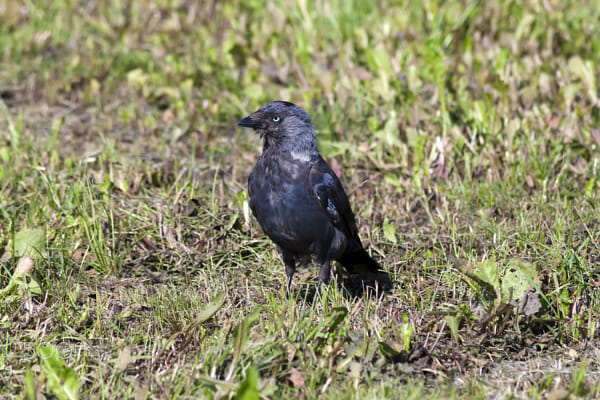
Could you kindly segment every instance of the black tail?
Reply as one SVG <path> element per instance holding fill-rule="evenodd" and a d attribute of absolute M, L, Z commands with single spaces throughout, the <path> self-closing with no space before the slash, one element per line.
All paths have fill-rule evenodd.
<path fill-rule="evenodd" d="M 343 254 L 337 261 L 341 263 L 345 271 L 350 274 L 357 274 L 365 277 L 369 281 L 375 280 L 384 286 L 385 290 L 389 290 L 393 287 L 388 273 L 382 268 L 378 262 L 371 257 L 369 255 L 362 247 L 359 250 Z"/>

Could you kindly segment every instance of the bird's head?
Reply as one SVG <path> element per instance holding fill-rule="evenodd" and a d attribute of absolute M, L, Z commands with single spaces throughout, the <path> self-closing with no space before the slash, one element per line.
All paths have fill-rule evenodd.
<path fill-rule="evenodd" d="M 298 151 L 316 151 L 316 137 L 310 116 L 306 111 L 292 103 L 283 101 L 274 101 L 262 107 L 252 114 L 241 120 L 236 124 L 240 126 L 253 128 L 263 137 L 267 146 L 277 146 L 283 148 L 288 148 Z"/>

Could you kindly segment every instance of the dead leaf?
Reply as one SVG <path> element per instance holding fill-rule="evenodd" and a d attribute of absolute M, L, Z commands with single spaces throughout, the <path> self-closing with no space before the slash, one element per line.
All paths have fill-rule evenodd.
<path fill-rule="evenodd" d="M 161 120 L 165 123 L 169 124 L 173 122 L 174 116 L 173 111 L 170 109 L 166 109 L 161 116 Z"/>
<path fill-rule="evenodd" d="M 372 74 L 367 70 L 365 68 L 359 67 L 357 68 L 356 68 L 354 72 L 356 77 L 360 80 L 362 81 L 365 80 L 369 80 L 373 78 Z"/>
<path fill-rule="evenodd" d="M 139 385 L 137 388 L 135 398 L 135 400 L 145 400 L 147 397 L 148 392 L 148 388 L 147 387 L 143 385 Z"/>
<path fill-rule="evenodd" d="M 296 348 L 291 345 L 288 344 L 287 349 L 287 353 L 288 363 L 290 363 L 291 364 L 295 357 L 297 352 Z"/>
<path fill-rule="evenodd" d="M 530 175 L 526 175 L 525 178 L 527 184 L 529 188 L 533 188 L 534 187 L 534 183 L 533 179 Z"/>
<path fill-rule="evenodd" d="M 590 129 L 591 135 L 597 145 L 600 146 L 600 129 Z"/>
<path fill-rule="evenodd" d="M 69 251 L 69 257 L 70 255 L 72 261 L 77 262 L 83 260 L 87 252 L 81 249 L 75 249 L 77 250 L 73 250 Z"/>
<path fill-rule="evenodd" d="M 118 358 L 117 365 L 116 367 L 118 372 L 122 372 L 126 370 L 129 365 L 133 360 L 133 359 L 131 355 L 131 347 L 129 346 L 125 346 L 120 352 Z"/>
<path fill-rule="evenodd" d="M 146 274 L 150 279 L 153 283 L 163 283 L 166 279 L 166 272 L 159 272 L 155 273 L 151 271 L 147 270 Z"/>
<path fill-rule="evenodd" d="M 565 400 L 570 398 L 570 392 L 567 390 L 563 388 L 558 388 L 560 389 L 555 389 L 546 395 L 546 399 L 549 400 Z"/>
<path fill-rule="evenodd" d="M 167 242 L 171 248 L 181 253 L 183 253 L 187 250 L 185 248 L 176 238 L 175 232 L 173 228 L 169 227 L 165 227 L 165 237 L 167 241 Z"/>
<path fill-rule="evenodd" d="M 290 372 L 290 374 L 287 378 L 294 388 L 300 388 L 304 387 L 305 383 L 305 381 L 302 375 L 296 368 L 292 368 Z"/>
<path fill-rule="evenodd" d="M 532 289 L 523 296 L 519 305 L 518 310 L 519 313 L 528 316 L 532 315 L 538 312 L 542 307 L 539 294 L 533 289 Z"/>

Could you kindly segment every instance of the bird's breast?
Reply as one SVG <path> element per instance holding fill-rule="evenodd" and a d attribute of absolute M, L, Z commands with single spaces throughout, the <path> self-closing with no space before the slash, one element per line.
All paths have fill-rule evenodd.
<path fill-rule="evenodd" d="M 291 251 L 302 253 L 316 252 L 315 243 L 322 241 L 329 243 L 327 237 L 334 236 L 335 230 L 326 213 L 320 205 L 319 200 L 309 186 L 308 177 L 310 166 L 304 168 L 284 162 L 264 162 L 259 162 L 249 177 L 250 206 L 263 231 L 278 245 Z"/>

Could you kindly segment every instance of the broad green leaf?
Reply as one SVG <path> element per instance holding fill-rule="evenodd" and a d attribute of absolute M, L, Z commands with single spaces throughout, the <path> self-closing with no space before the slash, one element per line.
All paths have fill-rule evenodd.
<path fill-rule="evenodd" d="M 578 56 L 573 56 L 575 57 L 571 57 L 568 61 L 568 68 L 570 73 L 578 78 L 582 76 L 584 69 L 584 64 L 582 59 Z"/>
<path fill-rule="evenodd" d="M 249 332 L 251 327 L 258 319 L 258 310 L 255 310 L 250 314 L 236 327 L 234 331 L 235 349 L 235 353 L 239 356 L 240 353 L 244 351 L 248 341 Z"/>
<path fill-rule="evenodd" d="M 379 128 L 379 124 L 380 124 L 379 120 L 376 116 L 372 116 L 368 118 L 367 123 L 368 126 L 370 131 L 373 132 L 374 132 Z"/>
<path fill-rule="evenodd" d="M 509 51 L 505 48 L 500 48 L 499 52 L 494 61 L 495 67 L 495 73 L 498 74 L 503 80 L 505 77 L 505 68 L 508 61 L 509 55 Z"/>
<path fill-rule="evenodd" d="M 584 192 L 585 197 L 589 200 L 591 200 L 595 191 L 596 181 L 594 177 L 592 177 L 588 182 L 586 185 Z"/>
<path fill-rule="evenodd" d="M 405 351 L 408 352 L 410 348 L 410 344 L 414 329 L 412 325 L 409 322 L 407 314 L 403 314 L 403 323 L 401 323 L 400 328 L 400 332 L 403 340 L 404 348 Z"/>
<path fill-rule="evenodd" d="M 393 348 L 393 347 L 382 341 L 378 342 L 380 352 L 385 359 L 390 362 L 395 362 L 402 354 L 402 353 Z"/>
<path fill-rule="evenodd" d="M 234 332 L 234 336 L 233 359 L 231 363 L 227 373 L 225 377 L 226 380 L 230 380 L 233 375 L 234 371 L 236 367 L 241 354 L 242 354 L 246 347 L 249 340 L 249 334 L 251 326 L 255 324 L 258 319 L 258 310 L 255 310 L 248 315 L 240 324 L 235 327 Z"/>
<path fill-rule="evenodd" d="M 366 54 L 366 58 L 370 69 L 374 72 L 379 74 L 384 73 L 388 76 L 392 76 L 393 72 L 391 65 L 389 61 L 390 57 L 382 46 L 376 49 L 368 50 Z"/>
<path fill-rule="evenodd" d="M 482 282 L 490 286 L 495 291 L 499 287 L 498 266 L 496 260 L 492 258 L 493 259 L 488 259 L 482 262 L 477 263 L 478 269 L 474 271 L 474 275 Z"/>
<path fill-rule="evenodd" d="M 508 301 L 512 290 L 512 300 L 518 300 L 522 299 L 524 294 L 534 287 L 532 283 L 540 284 L 536 268 L 531 264 L 519 259 L 512 259 L 504 273 L 504 276 L 502 277 L 501 292 L 503 300 Z"/>
<path fill-rule="evenodd" d="M 258 379 L 258 373 L 255 367 L 249 367 L 246 371 L 246 377 L 241 383 L 236 393 L 235 398 L 237 400 L 259 400 Z"/>
<path fill-rule="evenodd" d="M 28 400 L 34 400 L 36 399 L 36 395 L 35 384 L 32 372 L 30 367 L 27 367 L 25 378 L 25 392 Z"/>
<path fill-rule="evenodd" d="M 458 267 L 462 273 L 463 273 L 470 279 L 469 283 L 476 289 L 478 288 L 474 284 L 479 285 L 482 294 L 487 298 L 495 298 L 500 285 L 498 273 L 498 266 L 495 259 L 491 258 L 476 264 L 468 263 L 460 264 Z"/>
<path fill-rule="evenodd" d="M 384 125 L 382 130 L 377 131 L 375 134 L 377 138 L 385 142 L 388 146 L 395 147 L 401 147 L 401 142 L 399 136 L 398 120 L 396 112 L 393 109 L 389 114 L 387 119 Z"/>
<path fill-rule="evenodd" d="M 27 255 L 33 257 L 37 256 L 45 246 L 45 235 L 43 230 L 39 229 L 22 229 L 15 235 L 14 242 L 14 257 L 20 257 Z"/>
<path fill-rule="evenodd" d="M 196 318 L 196 322 L 203 322 L 209 319 L 216 314 L 217 311 L 224 305 L 225 299 L 225 293 L 221 292 L 213 298 L 211 302 L 205 305 L 198 313 Z"/>
<path fill-rule="evenodd" d="M 385 218 L 384 221 L 383 225 L 383 229 L 384 235 L 386 239 L 394 244 L 396 244 L 397 243 L 395 226 L 390 223 L 389 222 L 387 218 Z"/>
<path fill-rule="evenodd" d="M 68 367 L 55 346 L 50 345 L 46 346 L 39 346 L 36 353 L 39 355 L 46 378 L 47 387 L 55 396 L 61 400 L 73 400 L 78 399 L 78 393 L 80 385 L 77 374 L 69 367 Z"/>
<path fill-rule="evenodd" d="M 444 317 L 444 320 L 447 324 L 450 330 L 452 336 L 457 345 L 458 343 L 459 345 L 459 339 L 458 330 L 462 316 L 456 315 L 448 315 Z"/>
<path fill-rule="evenodd" d="M 5 147 L 0 147 L 0 160 L 2 160 L 4 162 L 8 162 L 10 159 L 10 148 L 7 146 L 3 146 Z"/>

